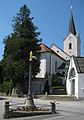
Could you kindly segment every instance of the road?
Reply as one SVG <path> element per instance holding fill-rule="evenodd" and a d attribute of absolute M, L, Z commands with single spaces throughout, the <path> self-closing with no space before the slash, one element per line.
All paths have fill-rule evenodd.
<path fill-rule="evenodd" d="M 56 110 L 57 114 L 44 115 L 34 116 L 28 117 L 16 118 L 12 118 L 9 120 L 84 120 L 84 101 L 57 101 L 56 104 Z M 7 97 L 6 99 L 4 98 L 3 100 L 3 97 L 0 97 L 0 120 L 3 120 L 4 106 L 5 101 L 11 101 L 17 103 L 24 103 L 25 99 L 26 98 L 19 98 Z M 35 99 L 34 98 L 35 105 L 45 107 L 50 107 L 50 102 L 49 100 Z"/>

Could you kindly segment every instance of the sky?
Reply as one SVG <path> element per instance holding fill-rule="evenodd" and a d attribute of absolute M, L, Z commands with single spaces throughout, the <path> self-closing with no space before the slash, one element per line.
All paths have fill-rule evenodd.
<path fill-rule="evenodd" d="M 54 43 L 59 47 L 62 49 L 63 49 L 63 40 L 66 36 L 68 33 L 69 22 L 71 14 L 70 6 L 72 6 L 72 8 L 74 19 L 76 30 L 80 35 L 81 43 L 81 56 L 84 56 L 84 0 L 0 0 L 0 61 L 3 57 L 4 50 L 4 46 L 3 41 L 5 37 L 11 34 L 13 29 L 12 28 L 12 20 L 14 15 L 15 17 L 17 12 L 18 14 L 20 7 L 21 7 L 25 4 L 26 4 L 28 8 L 29 8 L 31 12 L 31 16 L 34 17 L 33 24 L 38 27 L 38 31 L 42 34 L 38 37 L 43 39 L 41 41 L 49 47 Z"/>

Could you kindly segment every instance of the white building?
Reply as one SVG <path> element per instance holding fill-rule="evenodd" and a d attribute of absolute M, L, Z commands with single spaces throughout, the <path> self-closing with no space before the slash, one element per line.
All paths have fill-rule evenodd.
<path fill-rule="evenodd" d="M 50 77 L 52 74 L 56 74 L 58 72 L 58 68 L 60 68 L 59 71 L 61 73 L 62 72 L 66 72 L 66 69 L 63 70 L 65 71 L 60 71 L 61 68 L 59 67 L 64 63 L 66 62 L 65 59 L 64 59 L 56 53 L 51 49 L 42 43 L 41 45 L 40 43 L 40 49 L 41 47 L 40 53 L 41 51 L 40 64 L 40 72 L 37 74 L 36 79 L 33 84 L 35 85 L 33 85 L 34 89 L 34 93 L 40 94 L 38 93 L 43 93 L 45 84 L 46 82 L 46 78 L 45 80 L 46 76 L 46 73 L 48 75 L 48 79 L 49 87 L 51 87 L 51 81 Z M 50 94 L 52 92 L 50 89 Z"/>
<path fill-rule="evenodd" d="M 41 70 L 39 74 L 36 76 L 41 77 L 41 76 L 44 77 L 45 75 L 45 73 L 52 74 L 54 73 L 55 74 L 62 63 L 65 62 L 66 64 L 66 61 L 70 60 L 70 57 L 74 55 L 74 56 L 78 56 L 79 58 L 80 54 L 80 38 L 78 33 L 76 33 L 76 31 L 73 17 L 72 10 L 71 12 L 71 16 L 69 24 L 68 35 L 66 35 L 66 37 L 64 39 L 64 50 L 60 49 L 58 46 L 53 43 L 50 47 L 50 48 L 43 44 L 40 45 L 41 49 L 41 59 L 40 57 L 41 61 L 41 65 L 40 66 Z"/>
<path fill-rule="evenodd" d="M 40 44 L 41 49 L 40 53 L 41 51 L 41 55 L 40 60 L 41 61 L 40 66 L 40 71 L 36 77 L 41 78 L 45 78 L 46 73 L 49 75 L 56 74 L 59 67 L 64 63 L 65 63 L 65 59 L 64 59 L 51 49 L 45 45 L 44 44 Z"/>
<path fill-rule="evenodd" d="M 64 50 L 61 50 L 58 46 L 53 43 L 50 48 L 43 44 L 40 44 L 41 49 L 41 53 L 40 62 L 41 60 L 40 67 L 40 71 L 36 77 L 38 78 L 37 81 L 41 85 L 39 85 L 41 90 L 43 90 L 43 87 L 45 83 L 45 77 L 46 73 L 49 75 L 56 74 L 58 72 L 62 74 L 63 72 L 67 78 L 66 85 L 67 94 L 71 96 L 73 95 L 77 97 L 78 98 L 83 98 L 84 96 L 84 81 L 83 83 L 84 77 L 84 58 L 82 57 L 80 57 L 80 37 L 78 33 L 76 33 L 75 24 L 74 25 L 74 20 L 73 15 L 71 10 L 71 16 L 69 24 L 68 34 L 64 39 Z M 69 69 L 69 70 L 67 69 L 68 67 Z M 39 89 L 36 90 L 39 91 Z M 70 66 L 69 64 L 70 61 Z M 38 81 L 39 78 L 39 82 Z M 50 85 L 51 87 L 51 84 Z"/>
<path fill-rule="evenodd" d="M 70 60 L 70 63 L 68 73 L 66 85 L 67 89 L 67 94 L 71 96 L 73 95 L 76 96 L 77 99 L 84 99 L 84 57 L 76 57 L 72 56 Z"/>

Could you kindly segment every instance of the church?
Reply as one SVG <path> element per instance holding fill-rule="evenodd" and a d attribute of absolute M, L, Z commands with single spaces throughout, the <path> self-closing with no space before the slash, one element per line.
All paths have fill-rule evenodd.
<path fill-rule="evenodd" d="M 42 43 L 40 45 L 41 50 L 40 51 L 41 54 L 40 59 L 40 71 L 37 75 L 36 77 L 36 81 L 34 83 L 34 91 L 37 92 L 41 93 L 43 91 L 45 83 L 45 78 L 46 74 L 48 75 L 48 79 L 49 87 L 51 88 L 52 81 L 50 80 L 53 73 L 54 74 L 59 73 L 64 75 L 63 80 L 63 82 L 66 86 L 66 91 L 68 95 L 72 96 L 72 95 L 76 97 L 77 99 L 82 98 L 84 97 L 84 65 L 84 58 L 82 57 L 80 57 L 80 36 L 76 31 L 72 9 L 71 11 L 71 15 L 69 23 L 68 33 L 64 39 L 63 41 L 64 43 L 64 50 L 63 50 L 54 43 L 49 47 L 46 45 Z M 52 95 L 52 91 L 50 88 L 50 92 Z"/>

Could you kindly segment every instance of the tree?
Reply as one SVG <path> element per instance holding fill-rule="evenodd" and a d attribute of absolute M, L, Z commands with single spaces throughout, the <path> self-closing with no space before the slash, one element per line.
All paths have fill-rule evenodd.
<path fill-rule="evenodd" d="M 0 60 L 0 84 L 4 83 L 3 82 L 3 71 L 2 62 Z"/>
<path fill-rule="evenodd" d="M 23 5 L 20 9 L 16 16 L 17 17 L 13 17 L 13 31 L 10 36 L 5 37 L 4 42 L 5 47 L 4 51 L 3 60 L 4 76 L 4 81 L 12 81 L 13 85 L 13 87 L 16 87 L 18 84 L 24 94 L 24 88 L 28 80 L 29 66 L 29 54 L 32 49 L 32 51 L 34 56 L 37 56 L 37 61 L 35 60 L 33 60 L 33 65 L 32 75 L 34 79 L 35 75 L 39 72 L 40 59 L 39 61 L 40 55 L 40 53 L 38 51 L 38 44 L 41 40 L 37 37 L 41 34 L 38 31 L 37 33 L 37 28 L 33 23 L 33 17 L 30 17 L 31 12 L 30 12 L 29 8 L 25 5 Z"/>

